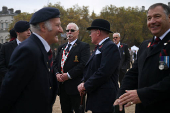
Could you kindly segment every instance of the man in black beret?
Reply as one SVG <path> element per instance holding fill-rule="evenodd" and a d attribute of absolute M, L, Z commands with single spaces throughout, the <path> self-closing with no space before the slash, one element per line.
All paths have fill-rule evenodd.
<path fill-rule="evenodd" d="M 25 21 L 18 21 L 15 25 L 13 29 L 11 31 L 10 29 L 10 34 L 12 37 L 16 37 L 14 40 L 7 43 L 3 44 L 1 49 L 0 52 L 0 87 L 2 83 L 2 81 L 5 75 L 9 69 L 9 62 L 12 54 L 14 50 L 20 43 L 26 39 L 31 35 L 29 22 Z M 17 38 L 15 35 L 17 34 Z"/>
<path fill-rule="evenodd" d="M 13 113 L 52 113 L 52 107 L 55 101 L 56 96 L 57 92 L 57 80 L 55 75 L 52 69 L 52 54 L 50 49 L 50 45 L 59 41 L 57 35 L 63 32 L 61 25 L 60 19 L 59 17 L 60 13 L 58 9 L 49 7 L 41 9 L 34 13 L 30 21 L 32 33 L 30 37 L 21 43 L 14 51 L 11 57 L 10 63 L 9 65 L 10 69 L 6 74 L 4 80 L 2 84 L 0 95 L 0 113 L 4 113 L 8 112 Z"/>
<path fill-rule="evenodd" d="M 97 19 L 92 22 L 91 26 L 86 29 L 91 31 L 90 35 L 92 42 L 92 43 L 96 45 L 96 47 L 94 51 L 86 64 L 83 77 L 82 82 L 78 87 L 80 94 L 82 94 L 82 92 L 87 92 L 86 111 L 90 110 L 94 113 L 111 113 L 114 101 L 115 101 L 118 88 L 118 68 L 120 60 L 120 54 L 117 45 L 112 42 L 109 37 L 109 33 L 113 33 L 110 30 L 110 24 L 107 20 L 101 19 Z"/>

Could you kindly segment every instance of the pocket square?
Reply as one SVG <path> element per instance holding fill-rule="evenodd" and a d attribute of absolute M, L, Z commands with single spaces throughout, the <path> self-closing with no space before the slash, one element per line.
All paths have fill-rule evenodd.
<path fill-rule="evenodd" d="M 97 49 L 95 53 L 95 55 L 98 54 L 102 53 Z"/>

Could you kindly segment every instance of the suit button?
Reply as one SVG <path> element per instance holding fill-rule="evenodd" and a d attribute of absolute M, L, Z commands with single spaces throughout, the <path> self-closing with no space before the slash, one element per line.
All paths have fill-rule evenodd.
<path fill-rule="evenodd" d="M 51 86 L 50 89 L 52 88 Z"/>

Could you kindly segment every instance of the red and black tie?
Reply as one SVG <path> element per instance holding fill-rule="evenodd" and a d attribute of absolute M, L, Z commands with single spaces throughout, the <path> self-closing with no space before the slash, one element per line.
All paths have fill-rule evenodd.
<path fill-rule="evenodd" d="M 156 47 L 156 46 L 159 42 L 160 41 L 161 41 L 159 37 L 156 37 L 156 38 L 152 44 L 151 47 L 154 47 L 152 48 Z"/>
<path fill-rule="evenodd" d="M 51 72 L 53 72 L 52 67 L 53 63 L 52 58 L 52 53 L 51 48 L 48 53 L 48 60 L 50 71 Z"/>

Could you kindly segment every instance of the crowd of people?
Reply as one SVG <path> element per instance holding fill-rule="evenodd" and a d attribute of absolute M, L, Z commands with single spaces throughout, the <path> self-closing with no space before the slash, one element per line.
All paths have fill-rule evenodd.
<path fill-rule="evenodd" d="M 79 26 L 72 22 L 68 23 L 66 28 L 67 42 L 61 45 L 52 52 L 50 45 L 58 42 L 58 35 L 63 32 L 63 28 L 61 27 L 60 12 L 57 8 L 47 7 L 41 9 L 34 13 L 29 22 L 25 21 L 18 21 L 10 32 L 11 40 L 8 42 L 1 45 L 0 54 L 0 113 L 52 113 L 52 109 L 57 95 L 59 96 L 62 113 L 80 113 L 80 102 L 82 105 L 81 113 L 89 110 L 93 113 L 121 113 L 125 112 L 123 108 L 136 104 L 135 113 L 157 113 L 169 111 L 170 77 L 169 60 L 170 50 L 170 8 L 166 5 L 161 3 L 157 3 L 149 6 L 147 13 L 147 26 L 153 35 L 152 39 L 142 42 L 137 53 L 138 55 L 129 48 L 127 44 L 121 42 L 121 34 L 117 32 L 114 33 L 110 30 L 110 23 L 104 19 L 95 19 L 87 29 L 90 33 L 91 41 L 96 46 L 90 55 L 90 45 L 79 40 Z M 109 38 L 109 33 L 113 33 L 113 40 Z"/>

